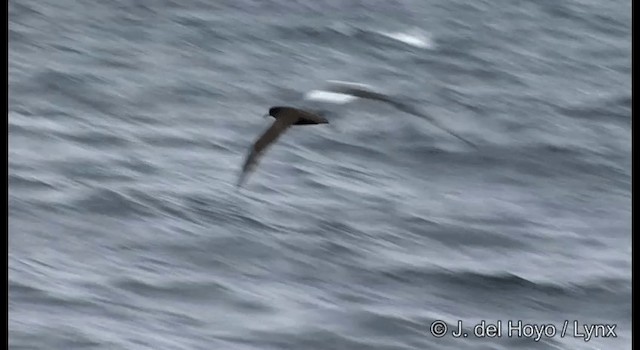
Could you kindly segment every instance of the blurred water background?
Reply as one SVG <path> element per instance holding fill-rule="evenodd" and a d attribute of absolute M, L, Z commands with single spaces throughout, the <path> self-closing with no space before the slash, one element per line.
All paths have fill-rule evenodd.
<path fill-rule="evenodd" d="M 303 0 L 130 1 L 9 0 L 9 348 L 20 349 L 631 349 L 631 1 L 560 0 L 429 1 L 425 0 Z M 293 127 L 268 151 L 242 191 L 233 187 L 250 144 L 272 122 L 261 117 L 271 105 L 294 103 L 292 96 L 319 88 L 328 79 L 362 82 L 404 99 L 478 145 L 474 150 L 423 121 L 373 101 L 336 106 L 330 126 Z M 516 320 L 557 326 L 558 335 L 535 340 L 523 337 L 433 337 L 429 325 L 441 319 L 454 330 L 459 319 L 470 334 L 475 323 Z M 582 324 L 616 324 L 616 338 L 576 339 L 571 323 L 565 337 L 558 336 L 565 320 Z"/>

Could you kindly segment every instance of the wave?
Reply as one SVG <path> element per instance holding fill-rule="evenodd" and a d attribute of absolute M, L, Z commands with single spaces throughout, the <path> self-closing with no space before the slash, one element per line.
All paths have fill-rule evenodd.
<path fill-rule="evenodd" d="M 114 286 L 122 290 L 142 296 L 151 296 L 157 298 L 172 298 L 179 299 L 186 298 L 191 300 L 203 298 L 208 299 L 213 295 L 223 296 L 230 299 L 234 294 L 230 289 L 219 283 L 213 282 L 206 282 L 200 281 L 196 282 L 182 281 L 155 283 L 145 282 L 138 279 L 128 278 L 122 278 L 110 283 Z"/>
<path fill-rule="evenodd" d="M 587 105 L 567 106 L 559 106 L 555 109 L 562 115 L 578 119 L 596 120 L 604 122 L 618 122 L 627 126 L 631 126 L 632 111 L 631 113 L 632 97 L 627 95 L 628 96 L 616 96 L 600 101 L 595 101 L 592 103 Z"/>
<path fill-rule="evenodd" d="M 68 206 L 73 209 L 77 210 L 84 213 L 89 213 L 117 217 L 128 217 L 132 216 L 153 217 L 158 215 L 157 209 L 153 204 L 155 203 L 146 202 L 132 195 L 130 191 L 107 188 L 103 188 L 93 190 L 84 197 L 71 202 Z"/>
<path fill-rule="evenodd" d="M 32 286 L 15 281 L 9 281 L 9 286 L 8 291 L 10 303 L 18 301 L 25 304 L 46 306 L 68 308 L 68 309 L 85 308 L 94 308 L 98 306 L 87 299 L 78 297 L 74 297 L 67 295 L 61 295 L 57 293 L 50 292 L 44 289 Z"/>
<path fill-rule="evenodd" d="M 519 293 L 528 294 L 539 292 L 546 295 L 583 297 L 587 294 L 592 297 L 623 296 L 631 295 L 631 282 L 627 279 L 610 277 L 578 282 L 537 281 L 508 272 L 484 272 L 463 270 L 455 271 L 441 268 L 435 269 L 403 268 L 384 272 L 386 275 L 395 279 L 417 282 L 422 281 L 429 284 L 439 283 L 444 284 L 449 284 L 448 290 L 462 289 L 472 292 Z"/>
<path fill-rule="evenodd" d="M 35 177 L 26 175 L 22 175 L 14 173 L 9 173 L 8 181 L 10 190 L 15 190 L 19 188 L 27 190 L 49 190 L 54 189 L 57 187 L 50 182 L 52 181 L 46 181 L 42 179 Z"/>

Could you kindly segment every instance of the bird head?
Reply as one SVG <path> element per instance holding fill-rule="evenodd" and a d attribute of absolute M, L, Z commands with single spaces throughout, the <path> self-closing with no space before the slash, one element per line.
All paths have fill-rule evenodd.
<path fill-rule="evenodd" d="M 277 119 L 279 115 L 279 114 L 284 107 L 276 106 L 270 108 L 268 114 L 265 115 L 265 118 L 270 116 Z"/>

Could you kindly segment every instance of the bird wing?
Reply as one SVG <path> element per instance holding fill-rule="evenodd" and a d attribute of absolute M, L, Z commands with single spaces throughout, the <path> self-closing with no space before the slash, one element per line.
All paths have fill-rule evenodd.
<path fill-rule="evenodd" d="M 435 126 L 441 130 L 456 138 L 470 146 L 477 149 L 477 146 L 473 143 L 464 138 L 441 124 L 435 119 L 428 115 L 423 113 L 421 113 L 410 106 L 396 101 L 387 100 L 387 102 L 394 106 L 397 109 L 406 113 L 422 117 L 428 120 Z"/>
<path fill-rule="evenodd" d="M 237 186 L 241 186 L 247 176 L 255 167 L 260 156 L 261 156 L 268 146 L 275 142 L 286 130 L 298 120 L 298 116 L 293 113 L 285 113 L 285 114 L 276 119 L 272 125 L 256 140 L 245 160 Z"/>
<path fill-rule="evenodd" d="M 328 90 L 332 92 L 344 94 L 349 95 L 360 98 L 375 100 L 392 103 L 394 102 L 386 95 L 369 90 L 366 87 L 366 85 L 351 83 L 347 83 L 335 81 L 330 81 L 330 85 L 328 86 Z"/>
<path fill-rule="evenodd" d="M 300 117 L 318 124 L 323 124 L 328 123 L 328 121 L 325 117 L 321 115 L 323 111 L 316 111 L 316 113 L 311 113 L 306 111 L 300 110 L 295 111 L 299 113 Z"/>
<path fill-rule="evenodd" d="M 332 82 L 327 89 L 333 92 L 345 94 L 365 99 L 375 100 L 387 103 L 399 110 L 406 113 L 421 117 L 430 121 L 433 125 L 446 132 L 472 147 L 477 148 L 473 143 L 469 141 L 445 127 L 432 117 L 418 111 L 414 108 L 408 105 L 395 100 L 389 96 L 379 93 L 371 91 L 366 89 L 366 86 L 358 84 L 353 84 L 338 82 Z"/>

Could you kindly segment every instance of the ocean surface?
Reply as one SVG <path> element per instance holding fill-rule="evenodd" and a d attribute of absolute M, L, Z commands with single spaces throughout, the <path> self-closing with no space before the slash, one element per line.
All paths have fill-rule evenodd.
<path fill-rule="evenodd" d="M 9 257 L 9 349 L 631 349 L 631 1 L 561 0 L 307 0 L 123 1 L 9 0 L 9 111 Z M 235 188 L 241 166 L 252 143 L 273 121 L 262 117 L 274 105 L 305 106 L 304 93 L 321 89 L 329 79 L 363 83 L 402 100 L 475 143 L 476 150 L 434 127 L 430 122 L 375 101 L 324 102 L 331 124 L 292 127 L 267 152 L 243 188 Z M 522 333 L 507 327 L 520 319 Z M 460 320 L 466 336 L 454 337 Z M 588 339 L 585 329 L 600 324 Z"/>

